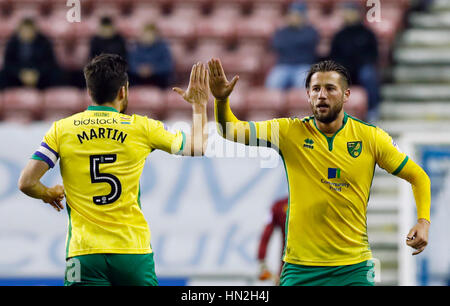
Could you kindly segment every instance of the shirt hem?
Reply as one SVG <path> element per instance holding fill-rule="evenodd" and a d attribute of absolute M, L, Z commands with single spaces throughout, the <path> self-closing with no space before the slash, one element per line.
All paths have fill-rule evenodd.
<path fill-rule="evenodd" d="M 152 251 L 149 247 L 145 249 L 94 249 L 84 250 L 74 251 L 70 251 L 67 257 L 65 258 L 69 258 L 77 256 L 95 254 L 107 254 L 105 253 L 112 254 L 148 254 L 152 253 Z"/>
<path fill-rule="evenodd" d="M 360 263 L 373 258 L 371 253 L 370 255 L 364 256 L 365 257 L 360 257 L 357 259 L 353 259 L 338 261 L 332 261 L 328 262 L 320 261 L 309 261 L 291 258 L 285 258 L 284 261 L 291 264 L 309 266 L 336 266 L 351 265 Z"/>

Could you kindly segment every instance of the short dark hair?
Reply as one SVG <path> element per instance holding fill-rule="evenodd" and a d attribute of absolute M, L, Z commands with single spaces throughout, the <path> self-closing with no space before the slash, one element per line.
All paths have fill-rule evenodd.
<path fill-rule="evenodd" d="M 36 25 L 34 19 L 31 17 L 26 17 L 22 19 L 19 24 L 19 27 L 24 26 L 36 27 Z"/>
<path fill-rule="evenodd" d="M 113 25 L 113 21 L 111 17 L 109 16 L 102 16 L 100 19 L 100 24 L 103 26 L 109 26 Z"/>
<path fill-rule="evenodd" d="M 311 66 L 311 67 L 307 75 L 305 82 L 305 87 L 309 89 L 311 79 L 314 74 L 318 72 L 331 72 L 333 71 L 339 73 L 344 80 L 347 84 L 347 86 L 351 86 L 351 79 L 349 71 L 342 65 L 334 61 L 330 60 L 326 60 L 315 64 Z"/>
<path fill-rule="evenodd" d="M 114 101 L 118 94 L 119 89 L 123 86 L 126 86 L 128 81 L 128 76 L 127 72 L 128 66 L 126 61 L 120 56 L 116 54 L 100 54 L 91 60 L 84 68 L 84 75 L 86 80 L 86 84 L 91 94 L 93 101 L 98 104 L 102 104 Z"/>

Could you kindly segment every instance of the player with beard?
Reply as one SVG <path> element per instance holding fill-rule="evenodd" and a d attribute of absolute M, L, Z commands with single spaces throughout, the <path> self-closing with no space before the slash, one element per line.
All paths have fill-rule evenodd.
<path fill-rule="evenodd" d="M 415 249 L 413 256 L 421 253 L 427 245 L 430 220 L 430 181 L 426 173 L 404 153 L 400 151 L 389 135 L 380 128 L 366 123 L 345 113 L 344 106 L 351 94 L 349 74 L 344 67 L 332 61 L 319 62 L 311 67 L 306 79 L 307 94 L 313 116 L 304 118 L 284 118 L 258 122 L 239 121 L 230 110 L 229 96 L 238 80 L 237 76 L 228 82 L 219 60 L 214 58 L 208 62 L 210 77 L 210 89 L 215 98 L 215 113 L 220 135 L 230 140 L 248 145 L 269 146 L 276 149 L 283 159 L 289 188 L 289 201 L 285 228 L 286 239 L 283 257 L 284 262 L 280 285 L 374 285 L 374 268 L 367 233 L 366 213 L 372 181 L 377 164 L 388 172 L 411 183 L 417 209 L 417 222 L 406 236 L 406 244 Z"/>
<path fill-rule="evenodd" d="M 192 156 L 202 156 L 206 146 L 206 106 L 209 94 L 207 68 L 199 62 L 193 66 L 188 89 L 173 88 L 193 107 L 192 135 L 187 135 L 180 131 L 173 133 L 166 130 L 162 122 L 135 114 L 129 115 L 124 114 L 128 103 L 128 78 L 126 61 L 118 55 L 103 54 L 94 58 L 84 69 L 87 86 L 93 104 L 85 111 L 54 122 L 23 171 L 19 180 L 19 189 L 30 197 L 41 199 L 59 211 L 64 208 L 61 202 L 66 197 L 66 206 L 69 219 L 66 246 L 66 262 L 65 285 L 157 285 L 152 249 L 150 243 L 150 231 L 141 208 L 139 180 L 147 157 L 153 150 L 158 149 L 173 154 Z M 41 177 L 60 159 L 60 168 L 63 184 L 48 188 L 40 182 Z"/>

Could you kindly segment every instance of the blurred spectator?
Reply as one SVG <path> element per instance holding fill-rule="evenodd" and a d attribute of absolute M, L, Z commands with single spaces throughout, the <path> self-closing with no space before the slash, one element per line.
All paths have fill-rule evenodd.
<path fill-rule="evenodd" d="M 363 11 L 359 3 L 352 2 L 340 4 L 340 8 L 344 21 L 344 26 L 332 39 L 330 58 L 344 65 L 349 71 L 354 82 L 364 87 L 368 94 L 369 106 L 367 118 L 361 118 L 370 121 L 376 121 L 378 117 L 377 109 L 379 101 L 379 81 L 377 69 L 378 55 L 378 44 L 375 34 L 367 27 L 363 24 Z"/>
<path fill-rule="evenodd" d="M 285 240 L 285 232 L 286 218 L 289 200 L 288 197 L 276 201 L 273 205 L 272 204 L 270 217 L 265 227 L 260 239 L 258 250 L 258 259 L 260 268 L 259 277 L 260 280 L 274 279 L 276 284 L 278 283 L 282 268 L 283 262 L 281 261 L 280 269 L 277 275 L 273 275 L 269 270 L 265 261 L 266 257 L 267 249 L 270 239 L 274 231 L 275 230 L 279 229 L 282 235 L 282 248 L 281 253 L 283 253 Z"/>
<path fill-rule="evenodd" d="M 136 44 L 130 51 L 128 60 L 129 66 L 130 81 L 131 85 L 153 85 L 162 88 L 166 88 L 170 83 L 173 74 L 174 66 L 171 53 L 168 44 L 159 36 L 157 28 L 154 24 L 147 24 L 144 27 L 138 42 Z"/>
<path fill-rule="evenodd" d="M 427 11 L 432 4 L 433 4 L 434 0 L 411 0 L 410 5 L 410 11 Z"/>
<path fill-rule="evenodd" d="M 55 58 L 52 43 L 39 31 L 33 19 L 25 18 L 20 23 L 14 35 L 7 42 L 4 59 L 4 67 L 1 73 L 1 88 L 24 86 L 42 89 L 51 86 L 58 85 L 60 78 L 60 71 Z"/>
<path fill-rule="evenodd" d="M 306 4 L 298 2 L 294 2 L 290 7 L 287 16 L 287 25 L 276 31 L 272 40 L 272 47 L 278 56 L 277 63 L 270 72 L 266 81 L 266 87 L 276 89 L 288 89 L 292 87 L 303 88 L 305 83 L 306 73 L 310 67 L 316 60 L 316 50 L 319 40 L 319 34 L 313 27 L 307 24 L 306 10 L 307 10 Z"/>
<path fill-rule="evenodd" d="M 123 58 L 127 58 L 127 52 L 125 39 L 118 33 L 112 19 L 109 17 L 101 17 L 100 22 L 97 34 L 91 39 L 90 46 L 90 58 L 94 58 L 94 57 L 103 53 L 117 54 L 123 57 Z"/>

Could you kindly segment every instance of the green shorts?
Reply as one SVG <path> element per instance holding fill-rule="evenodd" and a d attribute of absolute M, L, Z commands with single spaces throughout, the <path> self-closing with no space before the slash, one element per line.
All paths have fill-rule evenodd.
<path fill-rule="evenodd" d="M 156 277 L 154 264 L 153 253 L 148 254 L 93 254 L 76 256 L 66 260 L 66 265 L 64 285 L 67 286 L 110 286 L 114 285 L 123 286 L 157 286 L 158 282 Z"/>
<path fill-rule="evenodd" d="M 374 272 L 374 265 L 373 261 L 369 260 L 354 265 L 332 266 L 313 266 L 297 265 L 289 263 L 284 263 L 281 275 L 280 282 L 280 286 L 373 286 L 375 277 Z"/>

